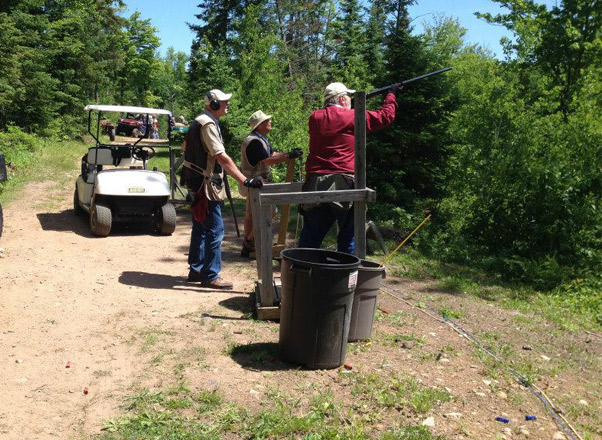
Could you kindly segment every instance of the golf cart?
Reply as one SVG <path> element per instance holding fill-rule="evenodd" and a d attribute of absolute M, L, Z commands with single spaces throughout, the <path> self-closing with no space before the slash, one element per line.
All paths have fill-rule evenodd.
<path fill-rule="evenodd" d="M 103 105 L 89 105 L 84 108 L 88 113 L 88 131 L 95 141 L 95 145 L 91 147 L 81 160 L 81 173 L 76 182 L 73 201 L 75 214 L 89 213 L 91 231 L 94 235 L 102 237 L 109 235 L 114 219 L 148 218 L 153 221 L 155 232 L 161 235 L 170 235 L 174 232 L 176 224 L 176 210 L 170 202 L 170 186 L 164 173 L 154 170 L 147 170 L 147 161 L 156 154 L 156 148 L 170 147 L 170 124 L 165 124 L 168 128 L 167 139 L 147 139 L 136 137 L 117 137 L 115 141 L 109 142 L 101 141 L 103 114 L 109 112 L 122 113 L 166 115 L 171 121 L 171 112 L 167 110 L 127 106 Z M 93 124 L 97 125 L 94 133 L 92 129 Z M 91 117 L 96 112 L 96 118 Z"/>
<path fill-rule="evenodd" d="M 104 117 L 102 117 L 100 122 L 101 126 L 101 133 L 107 136 L 108 136 L 111 141 L 115 141 L 116 135 L 116 131 L 115 124 L 108 120 L 108 118 Z"/>
<path fill-rule="evenodd" d="M 180 116 L 176 119 L 172 129 L 172 136 L 175 141 L 183 141 L 183 140 L 189 129 L 189 125 L 184 116 Z"/>

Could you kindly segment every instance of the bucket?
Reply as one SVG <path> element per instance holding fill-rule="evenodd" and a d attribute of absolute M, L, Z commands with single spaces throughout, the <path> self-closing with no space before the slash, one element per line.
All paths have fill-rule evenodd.
<path fill-rule="evenodd" d="M 284 360 L 304 365 L 313 369 L 324 369 L 335 368 L 343 364 L 345 359 L 353 299 L 353 294 L 356 288 L 360 259 L 349 254 L 319 249 L 297 248 L 282 250 L 280 331 L 279 338 L 280 353 Z"/>
<path fill-rule="evenodd" d="M 349 332 L 348 337 L 348 341 L 355 341 L 367 339 L 371 337 L 372 330 L 377 303 L 378 295 L 382 280 L 386 275 L 385 268 L 378 263 L 366 260 L 362 260 L 358 272 L 358 281 L 354 295 Z"/>

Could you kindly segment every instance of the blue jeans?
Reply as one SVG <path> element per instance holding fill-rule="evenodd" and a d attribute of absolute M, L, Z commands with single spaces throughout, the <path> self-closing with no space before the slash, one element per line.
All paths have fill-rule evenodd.
<path fill-rule="evenodd" d="M 339 232 L 337 238 L 337 251 L 352 254 L 354 253 L 354 213 L 353 208 L 346 210 L 333 208 L 330 204 L 323 204 L 303 213 L 304 225 L 300 235 L 298 246 L 302 248 L 319 248 L 324 238 L 336 220 L 339 228 Z"/>
<path fill-rule="evenodd" d="M 197 222 L 193 219 L 188 261 L 191 270 L 200 273 L 202 281 L 212 281 L 218 277 L 221 270 L 221 245 L 224 235 L 224 228 L 221 210 L 222 202 L 209 201 L 208 213 L 206 219 L 202 222 Z"/>

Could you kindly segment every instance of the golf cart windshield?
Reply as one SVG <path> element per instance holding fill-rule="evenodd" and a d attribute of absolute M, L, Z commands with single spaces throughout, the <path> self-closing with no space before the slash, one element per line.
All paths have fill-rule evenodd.
<path fill-rule="evenodd" d="M 105 105 L 88 105 L 84 108 L 88 113 L 88 131 L 98 145 L 105 145 L 150 144 L 156 146 L 168 146 L 172 137 L 171 133 L 174 121 L 170 110 L 131 106 Z M 97 129 L 93 131 L 93 112 L 97 112 L 95 120 Z M 109 141 L 103 139 L 103 134 L 108 137 Z M 108 116 L 107 113 L 114 113 Z"/>

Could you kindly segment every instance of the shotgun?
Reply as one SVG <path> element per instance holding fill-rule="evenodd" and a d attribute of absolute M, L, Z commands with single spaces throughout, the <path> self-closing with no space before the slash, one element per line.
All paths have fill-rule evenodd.
<path fill-rule="evenodd" d="M 229 184 L 228 180 L 228 176 L 225 170 L 223 170 L 224 176 L 224 184 L 227 197 L 229 201 L 233 218 L 236 230 L 237 235 L 240 239 L 240 232 L 236 215 L 233 203 L 233 201 Z"/>
<path fill-rule="evenodd" d="M 392 84 L 366 93 L 366 99 L 386 92 L 392 88 L 397 87 L 403 86 L 410 83 L 427 78 L 428 77 L 436 75 L 443 73 L 452 69 L 452 67 L 445 68 L 428 73 L 412 78 L 403 81 L 399 83 Z"/>

